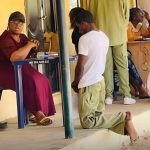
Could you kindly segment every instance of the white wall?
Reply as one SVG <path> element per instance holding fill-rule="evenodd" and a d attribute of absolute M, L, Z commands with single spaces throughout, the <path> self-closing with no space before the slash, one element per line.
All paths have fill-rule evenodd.
<path fill-rule="evenodd" d="M 17 109 L 16 98 L 16 93 L 14 91 L 8 90 L 4 90 L 2 94 L 1 100 L 0 103 L 0 121 L 1 121 L 11 118 L 16 117 L 17 113 Z"/>
<path fill-rule="evenodd" d="M 150 0 L 138 0 L 139 7 L 143 10 L 147 11 L 150 15 Z"/>

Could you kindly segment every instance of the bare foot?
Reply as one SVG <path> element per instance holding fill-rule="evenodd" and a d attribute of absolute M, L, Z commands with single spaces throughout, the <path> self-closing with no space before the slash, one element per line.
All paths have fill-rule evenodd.
<path fill-rule="evenodd" d="M 137 141 L 139 137 L 135 129 L 132 121 L 131 114 L 130 112 L 126 112 L 126 119 L 125 128 L 128 133 L 129 137 L 130 135 L 130 140 L 132 144 L 136 142 L 134 141 Z"/>
<path fill-rule="evenodd" d="M 125 113 L 127 114 L 126 115 L 125 120 L 128 121 L 132 119 L 131 112 L 129 111 Z"/>

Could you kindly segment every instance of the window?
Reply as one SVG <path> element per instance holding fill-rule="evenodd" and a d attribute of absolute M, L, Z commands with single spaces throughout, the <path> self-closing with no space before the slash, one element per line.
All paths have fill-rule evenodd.
<path fill-rule="evenodd" d="M 80 6 L 78 5 L 79 1 L 80 0 L 70 0 L 70 9 L 74 8 L 75 7 Z"/>

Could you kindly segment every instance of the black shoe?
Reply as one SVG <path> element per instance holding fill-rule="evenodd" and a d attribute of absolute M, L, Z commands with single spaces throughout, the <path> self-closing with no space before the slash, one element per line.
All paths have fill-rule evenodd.
<path fill-rule="evenodd" d="M 139 96 L 139 99 L 150 99 L 150 96 Z"/>
<path fill-rule="evenodd" d="M 0 122 L 0 130 L 7 128 L 7 122 Z"/>

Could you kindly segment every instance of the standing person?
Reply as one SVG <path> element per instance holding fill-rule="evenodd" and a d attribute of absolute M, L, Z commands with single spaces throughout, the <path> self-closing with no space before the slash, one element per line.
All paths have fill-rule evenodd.
<path fill-rule="evenodd" d="M 129 16 L 129 1 L 127 0 L 92 0 L 88 2 L 90 3 L 89 4 L 87 9 L 93 14 L 96 21 L 96 26 L 97 24 L 98 29 L 102 30 L 108 37 L 110 41 L 109 45 L 109 49 L 107 54 L 107 58 L 105 72 L 104 74 L 106 86 L 106 98 L 105 103 L 108 104 L 112 104 L 113 100 L 114 83 L 113 80 L 113 61 L 116 66 L 118 71 L 120 87 L 121 91 L 124 95 L 124 104 L 133 104 L 137 102 L 135 100 L 131 98 L 129 83 L 128 63 L 127 56 L 127 31 Z"/>
<path fill-rule="evenodd" d="M 80 13 L 76 19 L 76 23 L 79 28 L 79 31 L 83 34 L 80 38 L 78 48 L 79 51 L 77 64 L 75 70 L 75 75 L 74 80 L 72 83 L 72 87 L 74 91 L 78 93 L 78 108 L 80 120 L 81 124 L 83 128 L 105 128 L 124 135 L 126 130 L 132 142 L 137 140 L 138 136 L 131 119 L 131 113 L 126 111 L 126 115 L 121 112 L 115 115 L 104 115 L 105 105 L 104 101 L 105 99 L 105 84 L 103 75 L 105 68 L 106 59 L 106 55 L 108 50 L 109 42 L 108 37 L 101 31 L 97 30 L 96 25 L 95 27 L 94 20 L 92 15 L 89 11 L 85 11 Z"/>
<path fill-rule="evenodd" d="M 76 7 L 72 9 L 71 10 L 69 14 L 70 22 L 71 26 L 70 26 L 72 30 L 73 28 L 72 36 L 71 34 L 72 42 L 75 46 L 76 54 L 78 54 L 78 45 L 79 39 L 82 35 L 79 31 L 79 29 L 76 25 L 76 21 L 75 23 L 76 18 L 80 12 L 86 11 L 84 9 L 79 7 Z"/>
<path fill-rule="evenodd" d="M 38 41 L 34 40 L 29 41 L 29 40 L 25 35 L 21 33 L 23 29 L 25 21 L 24 15 L 17 11 L 11 14 L 8 21 L 8 29 L 3 32 L 0 38 L 0 84 L 3 88 L 15 90 L 15 76 L 14 69 L 12 63 L 12 61 L 21 60 L 25 60 L 23 59 L 29 58 L 30 53 L 33 48 L 36 49 L 38 46 Z M 28 64 L 24 65 L 23 64 L 22 71 L 23 93 L 23 97 L 25 106 L 29 112 L 36 116 L 36 122 L 41 125 L 48 125 L 52 123 L 51 119 L 47 117 L 55 114 L 55 108 L 52 95 L 52 91 L 51 86 L 48 79 Z"/>

